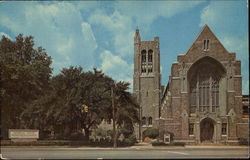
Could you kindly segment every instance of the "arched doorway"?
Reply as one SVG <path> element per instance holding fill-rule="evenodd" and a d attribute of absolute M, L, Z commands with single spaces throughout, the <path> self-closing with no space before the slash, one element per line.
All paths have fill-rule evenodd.
<path fill-rule="evenodd" d="M 207 118 L 203 119 L 200 123 L 200 141 L 204 143 L 205 142 L 213 142 L 214 130 L 214 121 L 210 118 Z"/>

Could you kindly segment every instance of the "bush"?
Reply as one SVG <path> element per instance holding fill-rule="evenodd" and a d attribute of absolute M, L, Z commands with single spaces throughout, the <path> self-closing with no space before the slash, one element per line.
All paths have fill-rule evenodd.
<path fill-rule="evenodd" d="M 59 140 L 64 140 L 65 139 L 63 134 L 61 133 L 57 133 L 54 135 L 54 139 Z"/>
<path fill-rule="evenodd" d="M 163 146 L 170 145 L 163 142 L 152 142 L 152 146 Z"/>
<path fill-rule="evenodd" d="M 246 138 L 240 137 L 242 138 L 238 138 L 239 144 L 240 145 L 248 145 L 249 143 L 249 142 L 248 138 Z"/>
<path fill-rule="evenodd" d="M 85 136 L 84 137 L 83 133 L 79 132 L 73 132 L 69 137 L 70 140 L 84 140 Z"/>
<path fill-rule="evenodd" d="M 159 130 L 155 128 L 150 128 L 146 129 L 143 133 L 143 140 L 146 136 L 147 137 L 154 139 L 158 137 L 159 135 Z"/>
<path fill-rule="evenodd" d="M 185 146 L 185 142 L 173 142 L 172 144 L 175 146 Z"/>
<path fill-rule="evenodd" d="M 7 141 L 1 142 L 1 145 L 4 146 L 55 146 L 55 145 L 57 146 L 70 145 L 70 141 L 60 140 L 41 140 L 30 142 L 13 142 L 9 140 Z"/>
<path fill-rule="evenodd" d="M 152 142 L 152 146 L 185 146 L 185 143 L 183 142 L 175 142 L 167 144 L 168 143 L 162 142 Z"/>
<path fill-rule="evenodd" d="M 152 138 L 146 137 L 144 139 L 145 142 L 151 142 Z"/>

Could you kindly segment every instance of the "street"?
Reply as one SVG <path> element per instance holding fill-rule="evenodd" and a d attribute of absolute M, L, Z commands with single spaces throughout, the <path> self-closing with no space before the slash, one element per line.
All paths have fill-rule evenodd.
<path fill-rule="evenodd" d="M 49 147 L 6 147 L 1 149 L 1 153 L 3 158 L 14 159 L 157 159 L 180 158 L 249 158 L 249 148 L 245 147 L 214 148 L 210 147 L 208 148 L 202 147 L 203 148 L 194 147 L 196 148 L 188 147 L 170 147 L 160 148 L 156 147 L 150 148 L 120 148 L 116 149 L 108 148 L 85 148 L 81 147 L 77 148 Z"/>

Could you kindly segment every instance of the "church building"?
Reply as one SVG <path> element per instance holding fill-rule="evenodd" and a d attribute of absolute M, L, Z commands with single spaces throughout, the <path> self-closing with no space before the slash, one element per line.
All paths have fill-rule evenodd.
<path fill-rule="evenodd" d="M 139 30 L 136 30 L 134 42 L 135 51 L 134 58 L 134 92 L 140 105 L 140 116 L 142 123 L 139 128 L 139 135 L 148 127 L 158 128 L 160 132 L 160 139 L 164 140 L 165 135 L 171 134 L 174 141 L 197 144 L 202 143 L 234 143 L 238 141 L 238 138 L 244 137 L 248 137 L 248 118 L 242 117 L 242 89 L 241 62 L 236 59 L 235 53 L 228 52 L 207 25 L 205 25 L 196 39 L 186 53 L 177 57 L 177 63 L 173 63 L 171 69 L 171 74 L 169 77 L 169 81 L 161 92 L 160 54 L 159 39 L 157 36 L 153 41 L 141 41 L 140 37 Z"/>

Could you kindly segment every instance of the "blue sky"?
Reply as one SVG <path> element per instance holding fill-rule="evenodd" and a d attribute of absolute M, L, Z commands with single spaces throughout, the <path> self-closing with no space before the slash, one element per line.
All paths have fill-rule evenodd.
<path fill-rule="evenodd" d="M 229 52 L 236 52 L 236 58 L 242 61 L 243 91 L 244 94 L 248 94 L 249 90 L 248 31 L 248 5 L 246 0 L 224 1 L 200 1 L 197 0 L 193 1 L 50 1 L 46 1 L 0 2 L 0 35 L 5 35 L 13 40 L 20 32 L 27 36 L 32 35 L 35 39 L 36 45 L 44 47 L 49 55 L 53 58 L 54 75 L 58 74 L 63 67 L 74 66 L 82 66 L 86 72 L 94 67 L 101 69 L 107 74 L 117 80 L 123 80 L 132 83 L 133 71 L 133 38 L 135 30 L 138 26 L 141 34 L 142 40 L 151 40 L 156 36 L 160 37 L 161 64 L 162 74 L 162 85 L 166 85 L 170 74 L 171 64 L 177 60 L 177 55 L 186 53 L 204 25 L 207 23 L 212 30 Z"/>

